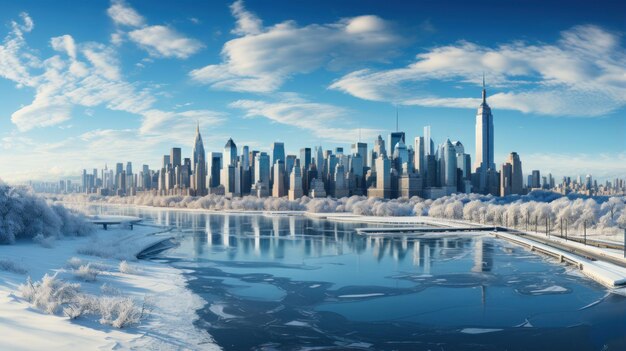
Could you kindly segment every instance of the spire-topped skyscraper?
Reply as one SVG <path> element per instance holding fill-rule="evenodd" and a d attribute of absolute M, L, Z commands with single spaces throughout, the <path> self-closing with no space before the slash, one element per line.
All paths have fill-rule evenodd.
<path fill-rule="evenodd" d="M 193 173 L 193 186 L 195 190 L 197 196 L 202 196 L 207 194 L 206 181 L 206 156 L 201 135 L 199 129 L 199 123 L 198 121 L 194 144 L 193 153 L 193 164 L 194 168 Z"/>
<path fill-rule="evenodd" d="M 476 139 L 476 158 L 475 169 L 485 170 L 490 169 L 495 170 L 494 155 L 494 134 L 493 117 L 489 106 L 486 101 L 486 93 L 484 75 L 483 73 L 483 79 L 482 102 L 477 111 L 475 131 Z"/>

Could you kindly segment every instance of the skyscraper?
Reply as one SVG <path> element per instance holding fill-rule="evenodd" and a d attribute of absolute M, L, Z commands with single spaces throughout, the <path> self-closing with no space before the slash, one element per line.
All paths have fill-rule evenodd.
<path fill-rule="evenodd" d="M 434 147 L 433 142 L 431 138 L 431 127 L 429 126 L 425 126 L 424 129 L 424 155 L 426 156 L 435 154 L 434 153 Z"/>
<path fill-rule="evenodd" d="M 278 160 L 282 161 L 284 167 L 285 163 L 285 152 L 284 143 L 282 142 L 274 142 L 272 145 L 272 162 L 273 166 Z"/>
<path fill-rule="evenodd" d="M 422 177 L 425 175 L 425 148 L 424 137 L 415 137 L 414 142 L 414 166 L 418 174 Z"/>
<path fill-rule="evenodd" d="M 486 101 L 486 90 L 483 76 L 482 102 L 477 111 L 476 118 L 475 132 L 476 138 L 476 160 L 475 169 L 479 168 L 482 170 L 490 169 L 495 170 L 494 155 L 494 132 L 493 117 L 489 106 Z"/>
<path fill-rule="evenodd" d="M 391 167 L 389 159 L 383 155 L 379 155 L 375 163 L 376 182 L 376 186 L 368 188 L 368 197 L 390 198 L 391 192 L 391 177 L 390 173 Z"/>
<path fill-rule="evenodd" d="M 532 181 L 529 187 L 534 188 L 540 188 L 541 186 L 541 178 L 540 171 L 538 170 L 533 170 L 532 173 Z"/>
<path fill-rule="evenodd" d="M 193 186 L 195 190 L 196 195 L 203 196 L 207 194 L 207 186 L 206 181 L 207 175 L 206 166 L 207 168 L 205 156 L 206 156 L 201 135 L 199 129 L 199 124 L 198 124 L 195 138 L 194 142 L 193 155 Z"/>
<path fill-rule="evenodd" d="M 172 168 L 176 168 L 177 166 L 181 166 L 181 148 L 175 147 L 173 148 L 171 148 L 170 155 L 170 161 L 172 165 Z"/>
<path fill-rule="evenodd" d="M 302 182 L 301 175 L 301 170 L 300 163 L 298 159 L 296 159 L 290 175 L 290 186 L 288 194 L 289 200 L 294 200 L 298 199 L 303 196 Z"/>
<path fill-rule="evenodd" d="M 401 141 L 403 142 L 401 143 L 405 143 L 405 134 L 406 133 L 397 131 L 389 134 L 389 145 L 388 143 L 389 153 L 391 154 L 393 153 L 397 144 Z"/>
<path fill-rule="evenodd" d="M 225 168 L 230 165 L 234 166 L 236 165 L 237 157 L 237 147 L 232 138 L 229 138 L 229 139 L 225 145 L 224 149 L 223 158 L 223 168 Z"/>
<path fill-rule="evenodd" d="M 273 187 L 272 196 L 278 198 L 282 197 L 286 195 L 285 188 L 285 170 L 284 161 L 278 159 L 274 166 L 274 182 Z"/>
<path fill-rule="evenodd" d="M 502 165 L 500 179 L 500 195 L 503 196 L 514 194 L 522 194 L 523 188 L 523 181 L 522 164 L 518 154 L 512 151 L 509 155 L 505 163 Z"/>
<path fill-rule="evenodd" d="M 375 169 L 376 167 L 376 160 L 377 160 L 379 156 L 384 155 L 382 156 L 387 156 L 386 150 L 385 147 L 385 143 L 380 134 L 377 138 L 374 142 L 374 145 L 372 150 L 370 162 L 370 168 Z M 390 146 L 392 153 L 393 151 L 393 146 Z"/>
<path fill-rule="evenodd" d="M 457 183 L 456 174 L 457 176 L 457 165 L 456 150 L 454 146 L 448 138 L 443 147 L 443 155 L 441 155 L 441 159 L 443 164 L 442 168 L 441 181 L 442 186 L 454 188 L 454 191 L 456 191 Z"/>
<path fill-rule="evenodd" d="M 308 169 L 309 165 L 311 162 L 311 148 L 307 147 L 305 148 L 301 148 L 300 151 L 300 162 L 301 168 L 305 170 Z"/>
<path fill-rule="evenodd" d="M 222 153 L 216 152 L 209 152 L 209 161 L 208 178 L 209 176 L 208 183 L 208 188 L 216 188 L 221 184 L 221 180 L 220 175 L 223 161 L 222 157 Z"/>
<path fill-rule="evenodd" d="M 363 161 L 363 165 L 367 165 L 367 159 L 368 161 L 367 152 L 367 143 L 364 143 L 359 141 L 358 143 L 352 144 L 352 154 L 354 155 L 359 154 L 361 157 Z"/>

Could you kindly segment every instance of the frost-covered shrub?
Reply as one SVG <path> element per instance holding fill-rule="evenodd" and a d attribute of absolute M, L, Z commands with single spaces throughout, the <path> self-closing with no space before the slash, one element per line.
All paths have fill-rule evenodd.
<path fill-rule="evenodd" d="M 19 290 L 23 298 L 32 303 L 33 305 L 49 314 L 55 314 L 61 306 L 75 301 L 81 284 L 65 282 L 57 278 L 56 274 L 52 276 L 46 274 L 40 282 L 33 283 L 30 277 L 28 277 L 26 284 L 20 285 Z"/>
<path fill-rule="evenodd" d="M 29 272 L 24 267 L 19 264 L 18 264 L 13 261 L 5 259 L 0 259 L 0 271 L 5 271 L 14 273 L 19 274 L 26 274 Z"/>
<path fill-rule="evenodd" d="M 91 282 L 95 281 L 97 277 L 102 271 L 94 267 L 93 267 L 91 263 L 89 263 L 85 265 L 82 265 L 77 269 L 73 271 L 73 275 L 77 278 L 86 282 Z"/>
<path fill-rule="evenodd" d="M 76 257 L 72 257 L 66 261 L 66 267 L 72 269 L 77 269 L 84 264 L 84 261 L 81 259 Z"/>
<path fill-rule="evenodd" d="M 100 323 L 106 325 L 110 325 L 116 328 L 122 328 L 126 326 L 138 324 L 140 321 L 145 311 L 143 307 L 138 305 L 132 298 L 115 296 L 104 296 L 98 299 L 100 318 Z"/>
<path fill-rule="evenodd" d="M 75 236 L 88 234 L 93 230 L 92 226 L 80 215 L 73 212 L 58 204 L 50 204 L 43 198 L 34 194 L 29 188 L 22 186 L 10 186 L 0 182 L 0 244 L 9 244 L 20 238 L 33 238 L 37 235 L 47 238 L 66 235 Z"/>
<path fill-rule="evenodd" d="M 116 328 L 121 328 L 139 323 L 150 311 L 147 299 L 138 301 L 130 297 L 124 296 L 117 289 L 103 286 L 101 290 L 106 295 L 100 296 L 80 293 L 80 284 L 66 282 L 54 276 L 50 276 L 46 274 L 40 282 L 32 282 L 29 276 L 26 283 L 19 287 L 21 296 L 38 308 L 49 314 L 58 314 L 60 310 L 66 316 L 72 320 L 84 316 L 95 316 L 101 324 L 110 325 Z"/>
<path fill-rule="evenodd" d="M 118 289 L 110 285 L 111 284 L 104 283 L 100 288 L 101 292 L 106 295 L 122 295 L 121 290 Z"/>
<path fill-rule="evenodd" d="M 135 267 L 131 265 L 125 260 L 124 260 L 120 262 L 119 266 L 119 270 L 121 273 L 130 274 L 136 274 L 138 273 L 138 269 Z"/>

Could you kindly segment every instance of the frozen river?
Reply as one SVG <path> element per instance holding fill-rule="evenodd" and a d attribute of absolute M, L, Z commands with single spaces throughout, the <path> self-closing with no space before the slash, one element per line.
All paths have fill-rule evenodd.
<path fill-rule="evenodd" d="M 189 287 L 209 303 L 199 312 L 198 328 L 205 328 L 225 350 L 347 349 L 403 350 L 626 350 L 626 299 L 579 275 L 576 270 L 497 239 L 485 235 L 440 236 L 432 238 L 379 238 L 358 236 L 354 229 L 360 225 L 296 217 L 266 217 L 259 215 L 217 214 L 128 207 L 97 207 L 95 212 L 140 216 L 145 222 L 178 227 L 180 246 L 161 255 L 171 265 L 189 269 Z"/>

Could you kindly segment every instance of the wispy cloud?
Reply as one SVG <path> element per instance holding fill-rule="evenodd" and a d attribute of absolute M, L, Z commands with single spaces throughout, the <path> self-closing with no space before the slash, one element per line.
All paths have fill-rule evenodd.
<path fill-rule="evenodd" d="M 112 2 L 111 6 L 108 8 L 107 13 L 112 20 L 113 20 L 115 24 L 125 26 L 136 27 L 143 26 L 146 22 L 143 16 L 142 16 L 135 10 L 129 6 L 124 2 L 120 0 L 117 0 Z"/>
<path fill-rule="evenodd" d="M 352 127 L 354 123 L 350 123 L 347 110 L 334 105 L 312 102 L 292 93 L 281 93 L 275 101 L 251 100 L 238 100 L 231 103 L 228 107 L 243 110 L 246 118 L 264 117 L 274 122 L 303 129 L 320 139 L 336 142 L 354 142 L 359 136 L 360 132 L 364 138 L 371 139 L 380 131 L 367 128 L 360 129 Z"/>
<path fill-rule="evenodd" d="M 148 25 L 144 17 L 126 3 L 120 0 L 114 0 L 107 11 L 107 13 L 114 23 L 120 27 L 112 36 L 111 40 L 116 45 L 121 44 L 126 36 L 133 42 L 146 51 L 153 57 L 160 57 L 185 59 L 194 54 L 205 46 L 199 41 L 185 36 L 170 26 L 160 25 Z M 133 27 L 128 33 L 124 27 Z"/>
<path fill-rule="evenodd" d="M 264 26 L 261 19 L 244 7 L 243 1 L 239 0 L 231 5 L 231 11 L 236 20 L 236 25 L 232 32 L 240 36 L 225 43 L 222 49 L 222 63 L 209 65 L 192 71 L 190 75 L 195 81 L 209 85 L 213 88 L 222 90 L 256 92 L 268 92 L 277 90 L 283 83 L 293 75 L 311 72 L 321 67 L 335 68 L 362 62 L 383 61 L 396 52 L 392 49 L 402 42 L 401 37 L 395 34 L 388 22 L 377 16 L 371 15 L 347 18 L 328 24 L 313 24 L 302 26 L 293 21 L 286 21 L 270 26 Z"/>
<path fill-rule="evenodd" d="M 553 44 L 532 43 L 517 41 L 493 47 L 488 47 L 465 41 L 450 45 L 433 48 L 416 56 L 416 61 L 405 67 L 386 70 L 359 70 L 346 75 L 330 85 L 330 89 L 342 91 L 362 99 L 410 105 L 454 107 L 475 107 L 480 101 L 475 97 L 445 97 L 424 93 L 414 93 L 419 89 L 411 89 L 414 84 L 427 81 L 437 81 L 453 85 L 461 83 L 476 85 L 481 84 L 481 73 L 486 72 L 489 85 L 500 91 L 490 97 L 490 102 L 495 108 L 517 110 L 522 112 L 556 116 L 577 116 L 588 117 L 605 115 L 626 105 L 626 52 L 620 41 L 621 37 L 596 26 L 587 25 L 574 27 L 561 33 L 560 39 Z"/>
<path fill-rule="evenodd" d="M 141 116 L 144 124 L 141 128 L 142 134 L 155 128 L 153 116 L 159 115 L 160 124 L 168 124 L 173 120 L 182 121 L 184 116 L 189 116 L 213 126 L 220 121 L 221 114 L 206 110 L 177 111 L 176 113 L 158 110 L 153 107 L 158 93 L 153 88 L 139 82 L 130 82 L 124 79 L 117 52 L 114 46 L 93 42 L 77 43 L 71 34 L 50 38 L 50 46 L 57 53 L 47 58 L 40 58 L 26 43 L 25 34 L 34 28 L 34 22 L 25 12 L 21 17 L 21 23 L 14 22 L 11 30 L 0 47 L 0 76 L 15 82 L 18 86 L 26 86 L 35 90 L 35 96 L 31 103 L 12 113 L 11 120 L 21 132 L 36 128 L 57 125 L 71 119 L 73 109 L 77 106 L 90 108 L 101 106 L 110 110 L 123 111 Z M 124 11 L 118 6 L 125 6 L 120 2 L 112 4 L 118 8 L 108 12 L 116 14 L 116 21 L 129 25 L 143 22 L 132 16 L 133 12 Z M 163 131 L 168 129 L 171 135 L 176 135 L 172 126 L 163 125 Z M 191 126 L 187 122 L 178 126 Z"/>

